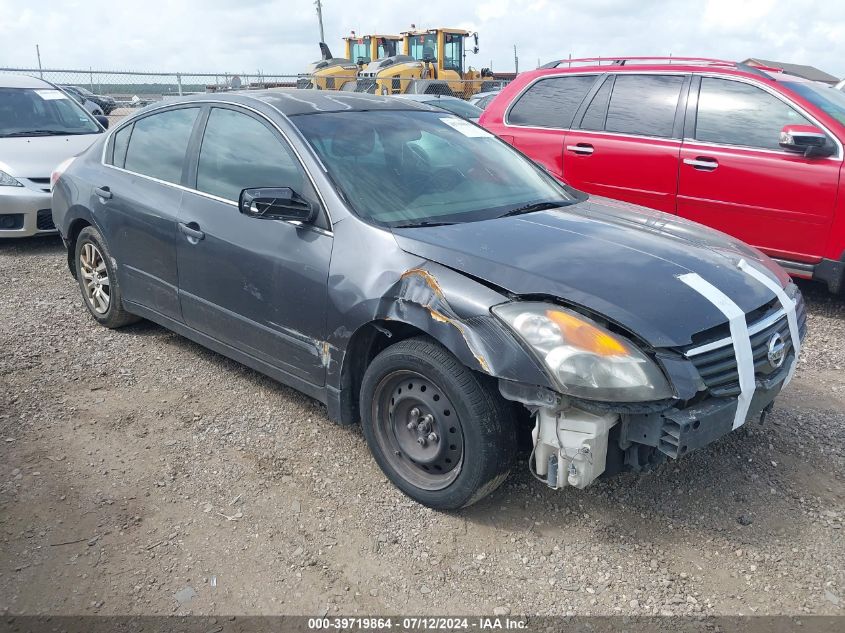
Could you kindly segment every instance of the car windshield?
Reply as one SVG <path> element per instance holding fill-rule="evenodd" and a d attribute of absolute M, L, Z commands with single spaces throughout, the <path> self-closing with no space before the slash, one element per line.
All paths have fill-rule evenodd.
<path fill-rule="evenodd" d="M 435 112 L 376 110 L 295 115 L 291 119 L 318 154 L 338 188 L 358 215 L 382 225 L 396 227 L 468 222 L 572 204 L 579 198 L 533 163 L 487 131 L 453 115 Z"/>
<path fill-rule="evenodd" d="M 429 105 L 435 106 L 467 119 L 478 119 L 481 115 L 483 111 L 474 105 L 459 99 L 452 99 L 436 98 L 423 102 Z"/>
<path fill-rule="evenodd" d="M 101 129 L 79 104 L 62 91 L 52 88 L 37 89 L 5 88 L 0 87 L 0 137 L 57 136 L 100 133 Z"/>
<path fill-rule="evenodd" d="M 830 86 L 799 82 L 783 82 L 787 87 L 815 105 L 842 124 L 845 125 L 845 93 Z"/>

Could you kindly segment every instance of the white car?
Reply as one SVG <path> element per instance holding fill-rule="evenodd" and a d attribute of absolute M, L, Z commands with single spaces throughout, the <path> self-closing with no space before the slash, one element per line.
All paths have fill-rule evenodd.
<path fill-rule="evenodd" d="M 0 238 L 22 237 L 55 232 L 51 211 L 51 173 L 63 161 L 78 154 L 89 147 L 106 129 L 109 120 L 95 118 L 66 93 L 45 81 L 29 76 L 0 74 Z"/>

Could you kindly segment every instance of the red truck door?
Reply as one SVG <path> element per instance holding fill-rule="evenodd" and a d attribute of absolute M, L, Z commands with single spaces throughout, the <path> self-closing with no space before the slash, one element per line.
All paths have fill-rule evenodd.
<path fill-rule="evenodd" d="M 622 200 L 674 214 L 682 127 L 682 108 L 679 104 L 688 76 L 681 74 L 641 74 L 631 72 L 608 76 L 587 107 L 580 122 L 566 135 L 563 162 L 563 179 L 575 188 L 594 194 Z"/>
<path fill-rule="evenodd" d="M 561 176 L 563 170 L 562 153 L 564 138 L 576 112 L 597 78 L 597 74 L 571 75 L 543 77 L 531 84 L 514 101 L 503 114 L 503 124 L 488 125 L 489 129 L 506 140 L 557 176 Z"/>
<path fill-rule="evenodd" d="M 842 157 L 809 158 L 784 150 L 779 146 L 780 132 L 784 125 L 814 125 L 782 97 L 744 80 L 703 76 L 691 89 L 685 139 L 682 147 L 677 204 L 678 214 L 730 234 L 759 248 L 771 256 L 791 261 L 813 263 L 823 256 L 833 218 Z"/>

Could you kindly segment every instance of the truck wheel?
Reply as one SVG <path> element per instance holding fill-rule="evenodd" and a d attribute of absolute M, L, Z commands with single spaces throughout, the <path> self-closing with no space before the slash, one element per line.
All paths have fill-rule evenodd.
<path fill-rule="evenodd" d="M 97 322 L 108 328 L 117 328 L 141 320 L 136 316 L 124 310 L 119 284 L 110 253 L 101 235 L 95 228 L 88 226 L 80 232 L 75 244 L 76 277 L 86 307 Z"/>
<path fill-rule="evenodd" d="M 375 460 L 386 475 L 402 492 L 422 504 L 438 510 L 453 510 L 471 505 L 496 489 L 507 478 L 515 455 L 516 431 L 507 406 L 495 388 L 466 367 L 445 348 L 428 338 L 411 338 L 388 347 L 371 362 L 364 376 L 361 393 L 361 416 L 364 435 Z"/>

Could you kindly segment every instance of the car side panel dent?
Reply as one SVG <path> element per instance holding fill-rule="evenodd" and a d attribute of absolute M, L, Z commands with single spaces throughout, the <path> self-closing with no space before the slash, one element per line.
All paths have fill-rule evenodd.
<path fill-rule="evenodd" d="M 538 362 L 490 312 L 490 307 L 508 300 L 507 296 L 488 286 L 447 267 L 410 254 L 400 249 L 391 233 L 352 219 L 336 224 L 335 235 L 342 231 L 379 231 L 384 249 L 371 250 L 366 267 L 361 264 L 361 252 L 346 251 L 348 244 L 364 243 L 349 237 L 337 239 L 329 280 L 329 309 L 327 333 L 326 384 L 330 417 L 348 422 L 341 402 L 357 401 L 357 393 L 343 395 L 342 391 L 356 388 L 347 375 L 356 360 L 347 356 L 350 343 L 365 330 L 379 332 L 392 324 L 405 325 L 430 336 L 446 347 L 467 367 L 495 377 L 552 386 Z M 365 270 L 371 271 L 366 279 L 356 277 Z"/>

